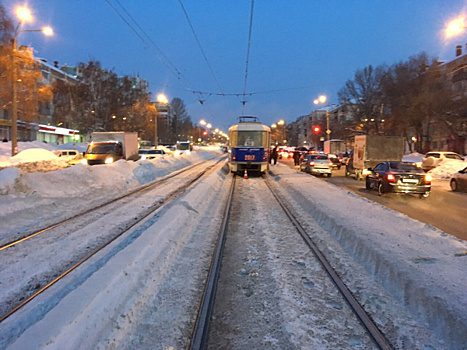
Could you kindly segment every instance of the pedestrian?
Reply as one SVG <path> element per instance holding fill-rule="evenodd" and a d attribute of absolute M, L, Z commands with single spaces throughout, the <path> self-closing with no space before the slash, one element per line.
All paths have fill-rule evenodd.
<path fill-rule="evenodd" d="M 274 165 L 278 164 L 277 163 L 278 154 L 277 145 L 272 151 L 272 158 L 274 162 Z"/>
<path fill-rule="evenodd" d="M 300 157 L 301 155 L 299 150 L 297 149 L 299 148 L 295 148 L 293 155 L 294 162 L 294 166 L 299 166 Z"/>

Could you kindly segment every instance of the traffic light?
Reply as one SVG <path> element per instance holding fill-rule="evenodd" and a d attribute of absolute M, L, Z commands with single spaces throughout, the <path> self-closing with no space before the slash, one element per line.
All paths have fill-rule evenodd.
<path fill-rule="evenodd" d="M 320 132 L 320 127 L 318 126 L 314 126 L 313 128 L 313 132 L 317 134 Z"/>

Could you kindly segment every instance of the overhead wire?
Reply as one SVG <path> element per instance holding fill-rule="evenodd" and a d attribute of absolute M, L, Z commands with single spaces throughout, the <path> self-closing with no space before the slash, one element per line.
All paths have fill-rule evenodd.
<path fill-rule="evenodd" d="M 247 50 L 246 65 L 245 69 L 244 88 L 243 92 L 244 100 L 242 101 L 243 107 L 243 112 L 246 101 L 245 98 L 246 94 L 248 77 L 249 60 L 251 44 L 252 29 L 253 21 L 254 1 L 254 0 L 251 1 L 250 19 L 249 30 L 248 41 Z"/>
<path fill-rule="evenodd" d="M 223 92 L 223 90 L 210 63 L 201 44 L 198 36 L 196 33 L 191 21 L 185 8 L 183 4 L 182 0 L 178 0 L 182 9 L 186 19 L 194 36 L 199 48 L 206 63 L 220 91 Z"/>
<path fill-rule="evenodd" d="M 247 44 L 247 52 L 245 64 L 244 84 L 243 93 L 225 93 L 222 88 L 203 48 L 182 0 L 179 0 L 180 5 L 204 59 L 218 87 L 221 92 L 208 92 L 187 88 L 186 90 L 198 95 L 198 101 L 202 104 L 206 101 L 205 97 L 216 96 L 221 96 L 225 97 L 229 96 L 242 97 L 241 103 L 243 104 L 243 114 L 247 98 L 257 94 L 264 93 L 278 92 L 282 91 L 307 88 L 308 87 L 301 87 L 275 90 L 252 92 L 247 93 L 249 67 L 251 47 L 254 9 L 254 0 L 251 1 L 248 39 Z M 114 0 L 125 14 L 124 16 L 109 0 L 104 0 L 121 19 L 150 50 L 155 54 L 159 61 L 165 65 L 179 80 L 184 80 L 189 86 L 193 86 L 190 82 L 170 60 L 163 52 L 154 41 L 146 32 L 137 21 L 119 0 Z M 132 23 L 124 17 L 126 16 L 130 19 Z"/>
<path fill-rule="evenodd" d="M 106 2 L 113 10 L 122 20 L 136 35 L 143 43 L 146 46 L 154 53 L 160 62 L 164 64 L 179 80 L 183 79 L 189 86 L 193 86 L 189 81 L 177 68 L 167 57 L 163 52 L 146 32 L 126 9 L 119 0 L 115 0 L 115 1 L 130 19 L 139 30 L 139 32 L 135 28 L 118 10 L 109 0 L 105 0 Z M 152 50 L 155 49 L 156 51 Z"/>

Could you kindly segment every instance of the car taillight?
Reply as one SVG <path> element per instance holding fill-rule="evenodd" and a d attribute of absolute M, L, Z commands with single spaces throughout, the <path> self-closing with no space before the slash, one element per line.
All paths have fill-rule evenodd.
<path fill-rule="evenodd" d="M 332 161 L 331 163 L 330 161 L 329 166 L 331 166 L 332 168 L 333 164 Z"/>
<path fill-rule="evenodd" d="M 314 166 L 315 163 L 312 161 L 310 161 L 309 165 L 312 166 Z"/>
<path fill-rule="evenodd" d="M 425 176 L 425 183 L 427 184 L 431 184 L 432 179 L 431 175 L 427 174 Z"/>
<path fill-rule="evenodd" d="M 396 180 L 395 176 L 392 174 L 387 174 L 387 180 L 390 182 L 395 182 Z"/>

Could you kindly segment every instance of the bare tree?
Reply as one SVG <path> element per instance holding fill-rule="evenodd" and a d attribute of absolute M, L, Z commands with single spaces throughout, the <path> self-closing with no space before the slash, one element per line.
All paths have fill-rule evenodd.
<path fill-rule="evenodd" d="M 351 103 L 356 107 L 355 109 L 353 125 L 354 129 L 366 134 L 371 132 L 380 133 L 380 117 L 383 100 L 381 86 L 381 82 L 386 70 L 385 66 L 378 66 L 374 69 L 371 65 L 361 70 L 357 70 L 353 80 L 348 80 L 345 85 L 338 93 L 339 99 L 346 104 Z"/>

